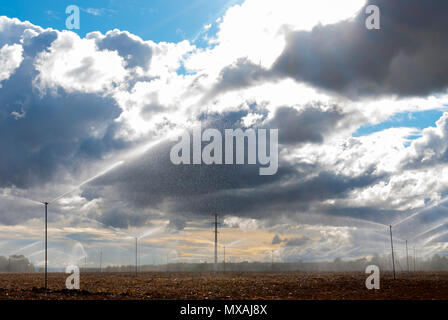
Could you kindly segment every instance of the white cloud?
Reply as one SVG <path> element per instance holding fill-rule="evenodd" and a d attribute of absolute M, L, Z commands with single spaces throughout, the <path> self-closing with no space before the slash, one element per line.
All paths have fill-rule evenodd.
<path fill-rule="evenodd" d="M 87 8 L 86 11 L 89 14 L 96 16 L 101 16 L 101 9 L 93 8 Z"/>
<path fill-rule="evenodd" d="M 36 85 L 43 91 L 46 89 L 54 89 L 60 86 L 69 92 L 78 91 L 89 93 L 92 92 L 101 92 L 105 90 L 110 90 L 124 81 L 126 74 L 124 66 L 124 61 L 115 52 L 102 51 L 98 51 L 93 40 L 82 39 L 72 32 L 62 32 L 52 44 L 48 52 L 42 52 L 36 62 L 36 69 L 40 72 L 36 80 Z"/>
<path fill-rule="evenodd" d="M 0 71 L 0 82 L 9 78 L 14 71 L 18 68 L 21 63 L 23 59 L 22 53 L 23 51 L 22 45 L 14 44 L 12 45 L 4 45 L 0 50 L 0 64 L 2 68 Z"/>

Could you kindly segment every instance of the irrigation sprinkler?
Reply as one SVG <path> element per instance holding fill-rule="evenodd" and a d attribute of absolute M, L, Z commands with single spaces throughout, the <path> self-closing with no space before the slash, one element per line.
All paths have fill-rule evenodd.
<path fill-rule="evenodd" d="M 224 261 L 223 266 L 223 270 L 225 273 L 226 269 L 226 246 L 223 246 L 223 259 L 224 257 L 223 263 Z"/>
<path fill-rule="evenodd" d="M 218 257 L 218 216 L 215 212 L 214 229 L 214 267 L 215 271 L 217 271 Z"/>
<path fill-rule="evenodd" d="M 47 202 L 42 203 L 45 205 L 45 286 L 44 286 L 46 290 L 48 286 L 47 271 L 47 250 L 47 237 L 48 233 L 47 226 L 48 206 L 49 203 Z"/>
<path fill-rule="evenodd" d="M 414 253 L 414 260 L 413 258 L 414 262 L 414 273 L 416 270 L 416 250 L 414 245 L 413 249 Z"/>
<path fill-rule="evenodd" d="M 137 276 L 138 270 L 138 258 L 137 245 L 138 239 L 139 238 L 135 237 L 135 276 Z"/>
<path fill-rule="evenodd" d="M 391 244 L 392 260 L 393 272 L 393 276 L 394 280 L 396 279 L 395 268 L 394 254 L 393 241 L 392 229 L 392 225 L 388 226 L 390 227 L 390 236 Z"/>
<path fill-rule="evenodd" d="M 407 269 L 408 273 L 410 271 L 409 264 L 408 248 L 408 242 L 409 241 L 405 240 L 406 248 L 406 255 L 407 265 Z"/>

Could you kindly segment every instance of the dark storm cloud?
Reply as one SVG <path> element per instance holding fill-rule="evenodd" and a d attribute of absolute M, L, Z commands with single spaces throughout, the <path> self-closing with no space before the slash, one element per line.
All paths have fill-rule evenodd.
<path fill-rule="evenodd" d="M 448 5 L 447 1 L 433 0 L 426 1 L 416 0 L 370 0 L 355 18 L 328 25 L 317 25 L 310 31 L 289 31 L 286 35 L 286 46 L 269 71 L 245 59 L 241 59 L 221 71 L 218 81 L 207 96 L 209 98 L 226 91 L 244 88 L 266 81 L 274 81 L 287 77 L 353 98 L 381 95 L 422 96 L 447 90 L 448 84 L 448 54 L 448 20 L 446 16 Z M 377 5 L 380 9 L 381 30 L 368 30 L 365 25 L 366 18 L 365 7 L 370 4 Z"/>
<path fill-rule="evenodd" d="M 282 178 L 294 173 L 293 169 L 285 165 L 274 176 L 260 176 L 258 165 L 172 165 L 169 155 L 173 142 L 165 142 L 155 147 L 138 159 L 126 163 L 112 173 L 97 179 L 94 185 L 116 185 L 120 191 L 121 195 L 129 199 L 132 204 L 138 206 L 149 206 L 162 201 L 166 198 L 187 198 L 225 190 L 253 188 L 259 185 L 266 184 L 281 180 Z"/>
<path fill-rule="evenodd" d="M 4 197 L 2 196 L 1 200 L 2 200 L 0 208 L 0 225 L 16 225 L 22 223 L 31 219 L 43 219 L 43 215 L 44 211 L 43 206 L 37 203 L 33 203 L 19 198 Z"/>
<path fill-rule="evenodd" d="M 186 226 L 186 220 L 181 217 L 172 217 L 168 225 L 168 229 L 169 228 L 176 230 L 183 230 Z"/>
<path fill-rule="evenodd" d="M 303 237 L 287 239 L 285 245 L 286 246 L 293 246 L 295 247 L 300 246 L 298 247 L 303 246 L 307 244 L 312 240 L 305 236 Z"/>
<path fill-rule="evenodd" d="M 276 110 L 273 119 L 268 122 L 267 126 L 271 128 L 279 128 L 279 143 L 284 144 L 293 144 L 310 142 L 311 143 L 322 143 L 325 135 L 332 132 L 345 115 L 335 107 L 329 110 L 323 110 L 317 107 L 312 106 L 308 106 L 301 110 L 297 110 L 296 108 L 286 107 L 281 107 Z"/>
<path fill-rule="evenodd" d="M 95 39 L 97 46 L 100 50 L 106 50 L 115 51 L 126 61 L 127 67 L 132 68 L 138 66 L 148 70 L 152 55 L 152 48 L 147 43 L 125 31 L 114 30 L 106 33 L 106 34 L 103 38 L 97 33 L 90 34 L 88 37 L 96 38 Z"/>
<path fill-rule="evenodd" d="M 286 214 L 292 216 L 300 212 L 307 212 L 314 204 L 330 199 L 341 199 L 347 196 L 348 192 L 375 184 L 386 176 L 377 174 L 374 166 L 356 176 L 345 176 L 305 163 L 292 164 L 280 159 L 278 173 L 272 176 L 260 176 L 256 165 L 173 165 L 169 156 L 173 141 L 164 141 L 132 161 L 128 161 L 112 172 L 92 182 L 85 192 L 89 199 L 99 198 L 121 200 L 136 213 L 148 209 L 163 212 L 175 228 L 183 227 L 185 222 L 209 215 L 214 212 L 226 215 L 265 219 Z M 305 117 L 297 113 L 298 124 L 316 121 L 315 132 L 326 132 L 325 125 L 332 126 L 342 117 L 337 111 L 320 112 L 313 109 L 305 109 Z M 204 118 L 203 128 L 212 127 L 222 131 L 226 128 L 237 128 L 243 117 L 247 115 L 247 110 L 218 116 L 210 115 Z M 107 214 L 108 218 L 101 221 L 115 226 L 124 225 L 118 214 L 112 215 Z M 295 131 L 292 120 L 289 130 Z M 292 118 L 287 111 L 284 118 Z M 323 136 L 313 139 L 320 142 Z M 309 137 L 297 137 L 303 140 Z M 295 133 L 290 133 L 291 140 Z M 281 114 L 273 118 L 278 119 Z"/>
<path fill-rule="evenodd" d="M 230 190 L 226 190 L 209 194 L 202 194 L 197 197 L 197 201 L 188 201 L 192 198 L 176 199 L 178 201 L 165 205 L 175 212 L 194 212 L 203 215 L 207 215 L 213 210 L 217 210 L 225 214 L 249 217 L 254 218 L 267 218 L 271 216 L 275 213 L 292 214 L 308 209 L 311 204 L 330 199 L 342 199 L 346 197 L 348 192 L 375 184 L 385 177 L 376 175 L 371 171 L 367 171 L 358 176 L 352 177 L 335 174 L 331 172 L 321 172 L 317 176 L 306 179 L 300 179 L 299 173 L 295 176 L 291 175 L 277 183 L 267 184 L 258 184 L 255 188 L 248 190 L 234 188 Z"/>
<path fill-rule="evenodd" d="M 310 204 L 334 198 L 344 198 L 348 192 L 374 184 L 385 177 L 376 173 L 373 167 L 357 176 L 350 177 L 333 173 L 329 171 L 314 171 L 320 169 L 298 163 L 293 165 L 281 160 L 278 173 L 272 176 L 260 176 L 256 165 L 173 165 L 169 157 L 170 149 L 175 142 L 166 141 L 153 148 L 139 158 L 127 163 L 107 175 L 96 180 L 93 185 L 107 187 L 103 197 L 119 197 L 131 206 L 137 208 L 153 208 L 162 210 L 170 216 L 206 216 L 214 212 L 227 215 L 233 215 L 257 218 L 269 218 L 274 212 L 283 213 L 296 213 L 302 209 L 306 210 Z M 220 119 L 225 123 L 235 124 L 245 114 L 234 113 Z M 221 127 L 212 121 L 214 127 Z"/>
<path fill-rule="evenodd" d="M 105 225 L 117 228 L 121 228 L 125 229 L 131 226 L 140 226 L 145 225 L 152 216 L 146 213 L 140 212 L 136 212 L 127 208 L 114 207 L 113 209 L 107 210 L 100 215 L 102 216 L 94 216 L 94 219 L 100 222 Z"/>
<path fill-rule="evenodd" d="M 212 91 L 208 94 L 206 98 L 212 97 L 216 94 L 224 92 L 247 87 L 251 85 L 255 82 L 260 80 L 264 80 L 268 75 L 267 70 L 258 65 L 254 64 L 245 58 L 240 58 L 233 64 L 222 69 L 219 76 L 219 80 L 217 84 L 213 87 Z"/>
<path fill-rule="evenodd" d="M 273 245 L 280 244 L 282 241 L 278 235 L 275 235 L 272 240 L 272 243 Z"/>
<path fill-rule="evenodd" d="M 272 72 L 279 75 L 291 77 L 299 81 L 304 81 L 316 86 L 352 96 L 377 94 L 422 95 L 445 90 L 448 85 L 448 57 L 446 53 L 448 49 L 448 20 L 446 16 L 448 9 L 448 2 L 436 0 L 423 1 L 419 0 L 372 0 L 367 3 L 377 5 L 381 12 L 381 30 L 368 30 L 365 26 L 366 15 L 363 10 L 353 19 L 330 25 L 318 25 L 309 32 L 301 31 L 288 33 L 286 48 L 274 65 Z"/>
<path fill-rule="evenodd" d="M 338 218 L 346 217 L 360 219 L 359 223 L 362 224 L 362 220 L 368 225 L 370 221 L 374 223 L 378 223 L 383 224 L 386 226 L 391 224 L 401 214 L 409 215 L 409 212 L 405 212 L 398 210 L 392 210 L 383 209 L 376 207 L 365 206 L 351 207 L 336 205 L 329 206 L 321 206 L 318 211 L 328 215 L 328 220 L 330 224 L 343 226 L 347 222 L 341 221 L 338 222 Z M 334 221 L 331 219 L 334 218 Z M 369 225 L 370 227 L 373 225 Z"/>
<path fill-rule="evenodd" d="M 29 38 L 25 38 L 23 45 L 24 55 L 30 57 L 35 57 L 39 53 L 47 50 L 53 42 L 57 39 L 58 35 L 56 31 L 46 30 L 36 36 Z"/>

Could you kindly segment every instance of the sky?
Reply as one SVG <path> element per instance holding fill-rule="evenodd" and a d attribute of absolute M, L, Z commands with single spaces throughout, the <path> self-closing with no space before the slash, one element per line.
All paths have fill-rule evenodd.
<path fill-rule="evenodd" d="M 189 1 L 84 1 L 0 1 L 0 228 L 0 255 L 24 254 L 37 266 L 43 266 L 43 201 L 49 201 L 49 265 L 54 268 L 76 263 L 97 267 L 101 251 L 104 265 L 133 264 L 134 237 L 139 238 L 140 264 L 175 262 L 213 262 L 213 214 L 219 213 L 221 251 L 226 244 L 226 261 L 272 261 L 314 261 L 352 259 L 389 253 L 389 224 L 394 228 L 397 256 L 404 253 L 404 239 L 424 257 L 447 253 L 446 198 L 448 194 L 448 94 L 447 21 L 445 15 L 448 5 L 441 1 L 395 0 L 300 1 L 293 0 Z M 174 165 L 169 159 L 175 136 L 200 126 L 204 129 L 278 129 L 279 167 L 275 175 L 261 177 L 255 165 Z M 69 4 L 80 7 L 80 30 L 67 30 L 65 9 Z M 380 9 L 380 30 L 365 28 L 366 6 L 374 4 Z"/>
<path fill-rule="evenodd" d="M 116 29 L 125 30 L 144 39 L 159 42 L 178 42 L 186 39 L 193 40 L 202 30 L 204 25 L 214 23 L 230 6 L 243 2 L 238 0 L 219 0 L 213 1 L 197 0 L 193 1 L 179 0 L 166 1 L 160 0 L 153 0 L 149 1 L 139 0 L 122 1 L 114 0 L 87 1 L 65 0 L 44 0 L 39 2 L 29 0 L 3 1 L 0 5 L 1 15 L 18 18 L 22 21 L 28 21 L 43 28 L 51 28 L 61 31 L 66 29 L 66 20 L 68 16 L 65 9 L 72 4 L 79 7 L 82 14 L 82 19 L 80 29 L 72 30 L 82 37 L 91 32 L 98 31 L 105 33 L 110 30 Z"/>

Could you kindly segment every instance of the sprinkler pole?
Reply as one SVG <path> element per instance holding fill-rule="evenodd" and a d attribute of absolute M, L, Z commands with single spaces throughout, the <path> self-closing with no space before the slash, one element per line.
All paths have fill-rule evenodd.
<path fill-rule="evenodd" d="M 396 279 L 395 270 L 394 252 L 393 245 L 392 227 L 392 226 L 393 225 L 388 226 L 390 227 L 390 234 L 391 244 L 392 258 L 393 274 L 394 281 Z"/>

